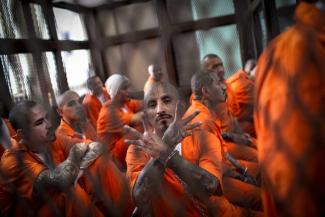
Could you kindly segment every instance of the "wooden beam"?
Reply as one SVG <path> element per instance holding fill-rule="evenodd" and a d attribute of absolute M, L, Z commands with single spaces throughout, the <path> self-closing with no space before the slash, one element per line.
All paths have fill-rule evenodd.
<path fill-rule="evenodd" d="M 174 24 L 171 26 L 172 30 L 173 33 L 177 33 L 190 32 L 198 30 L 204 30 L 221 26 L 235 24 L 236 22 L 236 16 L 234 15 L 227 15 L 225 16 L 208 18 L 202 19 L 195 21 L 181 22 L 183 23 Z"/>
<path fill-rule="evenodd" d="M 165 58 L 166 65 L 168 77 L 171 83 L 172 83 L 177 86 L 179 85 L 178 77 L 176 67 L 176 63 L 172 42 L 172 29 L 166 4 L 166 0 L 154 0 L 153 2 L 156 8 L 159 26 L 160 28 L 162 47 Z"/>
<path fill-rule="evenodd" d="M 2 62 L 0 62 L 0 100 L 6 107 L 9 111 L 13 106 L 14 104 L 12 99 L 11 96 L 9 87 L 6 81 L 4 70 L 4 68 Z"/>
<path fill-rule="evenodd" d="M 48 3 L 53 7 L 55 7 L 72 11 L 79 13 L 81 13 L 86 12 L 91 10 L 91 9 L 77 4 L 73 4 L 65 2 L 58 2 L 54 3 L 51 1 Z M 39 4 L 43 4 L 43 1 L 45 0 L 19 0 L 22 2 L 32 3 Z"/>
<path fill-rule="evenodd" d="M 120 1 L 110 2 L 102 5 L 100 6 L 94 7 L 92 8 L 98 11 L 101 10 L 110 10 L 120 7 L 125 6 L 131 4 L 137 3 L 141 3 L 151 1 L 149 0 L 123 0 L 125 1 Z"/>
<path fill-rule="evenodd" d="M 250 3 L 249 10 L 252 14 L 253 13 L 257 10 L 261 9 L 262 5 L 262 0 L 254 0 Z"/>
<path fill-rule="evenodd" d="M 269 42 L 280 33 L 279 21 L 277 16 L 277 11 L 275 3 L 275 0 L 261 0 L 263 1 L 265 17 L 265 20 L 267 32 L 267 41 Z"/>
<path fill-rule="evenodd" d="M 277 8 L 277 12 L 278 16 L 291 16 L 293 15 L 295 11 L 296 5 L 287 5 L 289 6 L 285 6 L 283 7 Z"/>
<path fill-rule="evenodd" d="M 158 28 L 154 28 L 150 29 L 144 30 L 122 34 L 115 36 L 106 37 L 104 41 L 104 45 L 105 47 L 108 46 L 116 45 L 126 43 L 135 42 L 151 38 L 159 37 L 160 36 L 160 32 Z"/>
<path fill-rule="evenodd" d="M 0 54 L 7 54 L 5 55 L 20 53 L 46 52 L 47 51 L 55 51 L 59 50 L 64 51 L 68 51 L 82 49 L 89 49 L 89 42 L 87 41 L 76 41 L 64 40 L 58 41 L 38 39 L 0 39 Z"/>
<path fill-rule="evenodd" d="M 243 66 L 247 60 L 252 58 L 256 58 L 256 54 L 255 53 L 253 36 L 252 31 L 253 19 L 252 14 L 249 10 L 249 0 L 239 0 L 241 1 L 234 0 L 235 11 L 236 15 L 237 30 L 238 30 L 240 45 L 240 49 L 242 62 Z"/>
<path fill-rule="evenodd" d="M 62 94 L 69 89 L 69 88 L 65 71 L 62 59 L 61 50 L 57 49 L 58 50 L 53 51 L 57 70 L 57 77 L 56 75 L 59 92 L 61 94 Z M 43 0 L 42 2 L 42 6 L 44 13 L 45 14 L 46 14 L 45 18 L 48 26 L 50 37 L 53 40 L 58 40 L 58 34 L 57 36 L 56 26 L 53 8 L 50 3 L 51 3 L 50 0 Z"/>

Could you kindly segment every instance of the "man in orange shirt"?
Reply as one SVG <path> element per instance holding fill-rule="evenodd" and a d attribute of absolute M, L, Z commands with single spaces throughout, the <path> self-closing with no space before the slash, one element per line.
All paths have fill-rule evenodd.
<path fill-rule="evenodd" d="M 87 146 L 81 143 L 74 146 L 66 159 L 62 159 L 62 154 L 59 154 L 54 145 L 55 137 L 54 131 L 48 119 L 46 110 L 40 105 L 32 101 L 25 101 L 18 104 L 11 110 L 9 119 L 17 133 L 22 138 L 19 143 L 15 143 L 8 149 L 4 153 L 1 159 L 0 169 L 1 173 L 0 184 L 0 200 L 1 210 L 5 216 L 102 216 L 101 212 L 91 204 L 88 196 L 78 184 L 74 184 L 78 174 L 81 161 L 87 150 Z"/>
<path fill-rule="evenodd" d="M 90 93 L 86 94 L 86 95 L 83 100 L 83 103 L 86 109 L 88 118 L 95 129 L 96 129 L 97 125 L 97 121 L 100 110 L 102 106 L 106 101 L 110 99 L 109 95 L 104 87 L 102 82 L 98 76 L 93 76 L 87 79 L 87 85 L 90 91 Z"/>
<path fill-rule="evenodd" d="M 135 126 L 141 124 L 142 112 L 138 112 L 136 106 L 128 106 L 135 104 L 130 102 L 131 101 L 129 97 L 128 89 L 130 85 L 127 77 L 118 74 L 114 74 L 109 77 L 105 83 L 111 99 L 104 104 L 100 112 L 99 117 L 97 123 L 97 132 L 99 137 L 103 144 L 105 144 L 107 149 L 120 170 L 125 172 L 126 168 L 125 158 L 128 147 L 128 145 L 124 143 L 124 135 L 123 126 L 127 124 L 128 125 Z"/>
<path fill-rule="evenodd" d="M 63 140 L 61 148 L 65 154 L 69 153 L 72 146 L 77 143 L 84 142 L 89 144 L 88 150 L 89 154 L 87 159 L 83 159 L 84 163 L 80 164 L 82 169 L 79 175 L 82 185 L 88 194 L 91 195 L 94 200 L 96 205 L 100 207 L 103 213 L 110 216 L 126 216 L 131 214 L 133 208 L 125 175 L 120 172 L 108 156 L 102 144 L 97 143 L 92 141 L 98 141 L 97 135 L 94 129 L 87 119 L 83 105 L 79 102 L 80 98 L 78 94 L 72 91 L 67 91 L 58 98 L 57 102 L 58 106 L 58 111 L 61 117 L 61 123 L 56 132 L 57 139 Z"/>
<path fill-rule="evenodd" d="M 161 81 L 164 75 L 162 72 L 160 67 L 154 64 L 151 64 L 148 68 L 148 72 L 149 76 L 144 86 L 144 92 L 146 92 L 150 87 L 151 86 L 156 82 L 157 82 Z"/>
<path fill-rule="evenodd" d="M 255 60 L 248 60 L 245 66 L 245 70 L 241 69 L 228 78 L 226 81 L 227 84 L 232 91 L 235 99 L 238 106 L 231 109 L 234 113 L 234 115 L 237 119 L 242 129 L 246 132 L 255 137 L 255 130 L 253 120 L 253 106 L 254 84 L 254 80 L 249 74 L 255 66 Z"/>
<path fill-rule="evenodd" d="M 191 85 L 194 98 L 191 105 L 183 116 L 186 117 L 197 110 L 201 112 L 191 121 L 194 122 L 201 122 L 200 128 L 214 134 L 222 141 L 221 145 L 222 145 L 223 156 L 227 167 L 225 167 L 224 175 L 223 179 L 225 196 L 232 202 L 244 207 L 248 207 L 256 209 L 261 209 L 261 202 L 259 189 L 252 183 L 247 184 L 243 181 L 246 178 L 234 170 L 237 168 L 229 167 L 230 162 L 227 162 L 225 153 L 232 154 L 232 148 L 228 152 L 227 147 L 228 143 L 224 142 L 221 136 L 220 126 L 216 122 L 215 108 L 217 104 L 226 100 L 226 86 L 215 73 L 208 73 L 203 71 L 194 74 L 191 81 Z M 241 161 L 249 170 L 245 172 L 251 173 L 256 176 L 258 175 L 258 167 L 257 163 Z M 240 177 L 242 181 L 238 180 Z"/>
<path fill-rule="evenodd" d="M 244 210 L 232 205 L 222 196 L 221 171 L 222 164 L 221 143 L 220 139 L 207 131 L 193 131 L 200 123 L 187 124 L 199 113 L 195 112 L 184 119 L 181 119 L 181 111 L 180 106 L 176 106 L 178 101 L 178 94 L 176 88 L 165 82 L 157 82 L 145 94 L 144 104 L 147 121 L 145 121 L 145 133 L 142 135 L 138 133 L 138 140 L 129 140 L 128 143 L 133 145 L 129 146 L 127 157 L 127 176 L 129 177 L 133 198 L 137 206 L 139 211 L 142 215 L 163 216 L 239 216 L 247 214 Z M 153 133 L 147 126 L 153 126 Z"/>
<path fill-rule="evenodd" d="M 296 24 L 288 29 L 270 43 L 258 61 L 256 75 L 256 111 L 255 122 L 258 144 L 259 158 L 263 177 L 264 206 L 267 216 L 293 216 L 297 217 L 308 216 L 324 216 L 325 210 L 325 190 L 324 186 L 325 180 L 324 172 L 325 140 L 324 120 L 325 77 L 325 1 L 321 0 L 314 4 L 302 2 L 297 6 L 295 13 Z"/>

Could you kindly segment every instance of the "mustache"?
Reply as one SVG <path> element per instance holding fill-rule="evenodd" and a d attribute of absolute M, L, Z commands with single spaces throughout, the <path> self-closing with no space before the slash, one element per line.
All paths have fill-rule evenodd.
<path fill-rule="evenodd" d="M 156 117 L 155 120 L 155 121 L 159 122 L 158 121 L 166 119 L 171 119 L 174 117 L 172 115 L 168 114 L 164 113 L 166 114 L 161 114 Z"/>

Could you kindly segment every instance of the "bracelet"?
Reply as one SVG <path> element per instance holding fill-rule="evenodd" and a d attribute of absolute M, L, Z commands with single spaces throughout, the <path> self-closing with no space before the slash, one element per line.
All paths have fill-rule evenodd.
<path fill-rule="evenodd" d="M 178 153 L 178 150 L 173 150 L 168 156 L 165 161 L 164 163 L 165 167 L 166 167 L 170 159 L 177 153 Z"/>

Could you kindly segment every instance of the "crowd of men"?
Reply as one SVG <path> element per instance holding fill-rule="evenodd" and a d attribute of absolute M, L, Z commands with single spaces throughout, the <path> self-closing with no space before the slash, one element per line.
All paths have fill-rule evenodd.
<path fill-rule="evenodd" d="M 62 120 L 56 129 L 52 126 L 47 109 L 39 103 L 32 101 L 20 101 L 10 111 L 9 120 L 2 117 L 0 139 L 1 149 L 0 178 L 0 216 L 228 216 L 325 216 L 325 208 L 321 205 L 325 199 L 324 176 L 318 173 L 325 167 L 321 160 L 325 152 L 324 140 L 325 58 L 324 0 L 316 4 L 300 3 L 296 11 L 297 24 L 275 39 L 264 52 L 257 63 L 250 59 L 243 69 L 226 78 L 222 59 L 217 54 L 208 54 L 201 60 L 202 69 L 191 77 L 191 95 L 186 99 L 181 98 L 178 89 L 170 83 L 158 65 L 149 65 L 149 77 L 144 87 L 144 99 L 131 99 L 129 92 L 130 83 L 126 75 L 112 74 L 104 84 L 98 76 L 90 77 L 87 82 L 89 93 L 83 98 L 70 89 L 57 98 L 57 112 Z"/>

